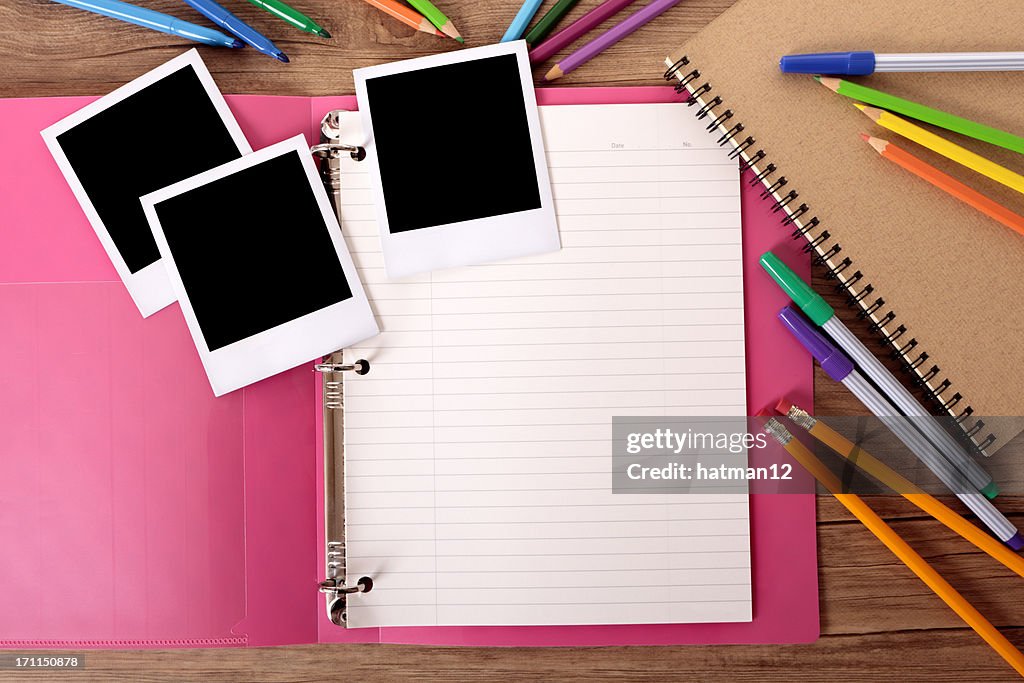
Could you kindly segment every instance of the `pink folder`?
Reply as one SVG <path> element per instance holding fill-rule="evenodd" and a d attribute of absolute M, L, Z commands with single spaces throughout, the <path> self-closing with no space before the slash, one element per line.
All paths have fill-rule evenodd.
<path fill-rule="evenodd" d="M 814 500 L 809 495 L 755 495 L 751 497 L 755 620 L 744 624 L 342 629 L 328 622 L 316 585 L 322 577 L 322 414 L 317 376 L 306 365 L 220 398 L 213 397 L 177 304 L 142 320 L 40 138 L 39 131 L 89 102 L 93 98 L 0 99 L 2 166 L 0 170 L 0 481 L 0 586 L 0 647 L 120 648 L 250 646 L 322 642 L 390 642 L 511 646 L 700 643 L 808 642 L 818 637 Z M 811 364 L 773 319 L 784 299 L 758 273 L 757 256 L 769 247 L 809 269 L 752 188 L 744 188 L 743 202 L 748 352 L 748 403 L 753 412 L 781 395 L 810 404 Z M 228 96 L 228 102 L 255 150 L 301 131 L 314 139 L 323 113 L 332 108 L 355 108 L 354 98 Z M 668 88 L 541 90 L 541 104 L 673 101 L 678 97 Z M 110 152 L 139 167 L 159 162 L 159 144 L 126 139 Z"/>

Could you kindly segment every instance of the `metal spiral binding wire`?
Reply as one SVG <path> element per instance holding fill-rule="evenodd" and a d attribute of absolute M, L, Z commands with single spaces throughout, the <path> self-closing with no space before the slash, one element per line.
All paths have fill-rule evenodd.
<path fill-rule="evenodd" d="M 974 411 L 970 406 L 961 406 L 963 399 L 961 393 L 952 391 L 952 381 L 941 376 L 941 367 L 928 364 L 929 354 L 919 350 L 916 338 L 904 339 L 906 326 L 893 326 L 897 315 L 887 308 L 885 298 L 873 296 L 874 288 L 854 266 L 852 259 L 842 254 L 842 246 L 837 242 L 829 243 L 832 238 L 827 230 L 817 231 L 821 223 L 816 216 L 804 217 L 811 211 L 807 204 L 797 202 L 800 193 L 788 187 L 788 179 L 783 175 L 775 175 L 778 170 L 775 164 L 767 160 L 767 153 L 756 145 L 756 137 L 741 134 L 745 131 L 743 123 L 733 122 L 734 115 L 721 95 L 715 93 L 710 82 L 703 80 L 699 69 L 691 67 L 690 60 L 684 55 L 668 67 L 664 75 L 665 81 L 678 80 L 674 90 L 690 95 L 686 106 L 696 106 L 695 115 L 698 120 L 712 119 L 706 126 L 708 131 L 721 133 L 715 142 L 720 146 L 731 144 L 730 159 L 740 159 L 740 172 L 751 171 L 749 186 L 764 185 L 760 199 L 773 199 L 772 213 L 783 212 L 782 227 L 792 227 L 792 239 L 805 239 L 804 253 L 814 253 L 814 264 L 828 268 L 827 279 L 837 280 L 836 290 L 847 295 L 847 305 L 858 308 L 857 317 L 871 321 L 870 328 L 914 379 L 913 383 L 920 388 L 937 408 L 954 417 L 972 445 L 984 456 L 989 454 L 984 450 L 996 441 L 993 433 L 979 439 L 985 423 L 980 420 L 967 424 Z"/>

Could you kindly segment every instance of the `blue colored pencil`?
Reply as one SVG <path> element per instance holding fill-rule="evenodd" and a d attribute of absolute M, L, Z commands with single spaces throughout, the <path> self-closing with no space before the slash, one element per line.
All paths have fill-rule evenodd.
<path fill-rule="evenodd" d="M 544 0 L 525 0 L 515 17 L 502 38 L 500 42 L 510 42 L 521 38 L 530 22 L 538 10 Z"/>

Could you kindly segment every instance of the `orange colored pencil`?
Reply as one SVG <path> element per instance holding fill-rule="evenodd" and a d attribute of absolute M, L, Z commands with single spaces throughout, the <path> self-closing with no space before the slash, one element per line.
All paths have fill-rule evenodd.
<path fill-rule="evenodd" d="M 416 30 L 444 37 L 445 35 L 436 29 L 433 24 L 422 15 L 414 10 L 394 0 L 366 0 L 364 1 Z"/>
<path fill-rule="evenodd" d="M 860 136 L 866 141 L 884 158 L 893 162 L 1009 228 L 1024 236 L 1024 217 L 1008 209 L 890 142 L 864 134 Z"/>

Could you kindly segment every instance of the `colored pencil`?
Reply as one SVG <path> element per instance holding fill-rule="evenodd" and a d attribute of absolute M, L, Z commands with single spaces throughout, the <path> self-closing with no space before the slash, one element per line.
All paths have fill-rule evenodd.
<path fill-rule="evenodd" d="M 317 35 L 323 38 L 331 38 L 331 34 L 312 19 L 280 0 L 249 0 L 249 2 L 303 31 Z"/>
<path fill-rule="evenodd" d="M 500 42 L 508 42 L 520 39 L 525 31 L 530 22 L 538 10 L 544 0 L 525 0 L 516 14 L 502 38 Z"/>
<path fill-rule="evenodd" d="M 363 0 L 367 3 L 418 31 L 440 36 L 444 36 L 426 17 L 412 9 L 394 0 Z"/>
<path fill-rule="evenodd" d="M 1024 577 L 1024 558 L 968 521 L 934 497 L 921 489 L 884 463 L 854 444 L 823 422 L 783 398 L 776 407 L 776 411 L 787 417 L 818 440 L 877 480 L 897 493 L 1018 575 Z"/>
<path fill-rule="evenodd" d="M 456 40 L 461 43 L 465 42 L 461 35 L 448 17 L 442 12 L 429 0 L 408 0 L 409 4 L 421 13 L 443 33 Z"/>
<path fill-rule="evenodd" d="M 929 149 L 1015 190 L 1024 193 L 1024 177 L 979 155 L 974 153 L 895 115 L 877 108 L 855 103 L 855 106 L 871 119 L 880 125 Z"/>
<path fill-rule="evenodd" d="M 577 4 L 579 0 L 558 0 L 526 34 L 524 38 L 528 44 L 532 45 L 544 39 L 554 28 L 561 19 Z"/>
<path fill-rule="evenodd" d="M 681 2 L 681 0 L 655 0 L 650 4 L 636 12 L 620 23 L 586 44 L 555 65 L 544 77 L 544 81 L 553 81 L 570 72 L 592 59 L 609 47 L 620 41 L 668 10 Z"/>
<path fill-rule="evenodd" d="M 884 158 L 907 170 L 1007 227 L 1024 235 L 1024 217 L 999 204 L 894 144 L 883 139 L 861 134 L 862 139 L 866 141 Z"/>
<path fill-rule="evenodd" d="M 841 493 L 842 487 L 837 477 L 822 463 L 775 418 L 770 418 L 763 429 L 776 440 L 852 514 L 906 566 L 938 596 L 1012 667 L 1024 677 L 1024 655 L 969 602 L 960 594 L 922 557 L 890 527 L 856 494 Z"/>
<path fill-rule="evenodd" d="M 546 60 L 590 31 L 637 0 L 606 0 L 568 26 L 533 48 L 529 53 L 530 61 L 535 64 Z"/>
<path fill-rule="evenodd" d="M 985 142 L 1020 153 L 1024 153 L 1024 138 L 1004 131 L 870 88 L 838 78 L 817 76 L 816 80 L 832 91 L 863 103 L 875 106 Z"/>

